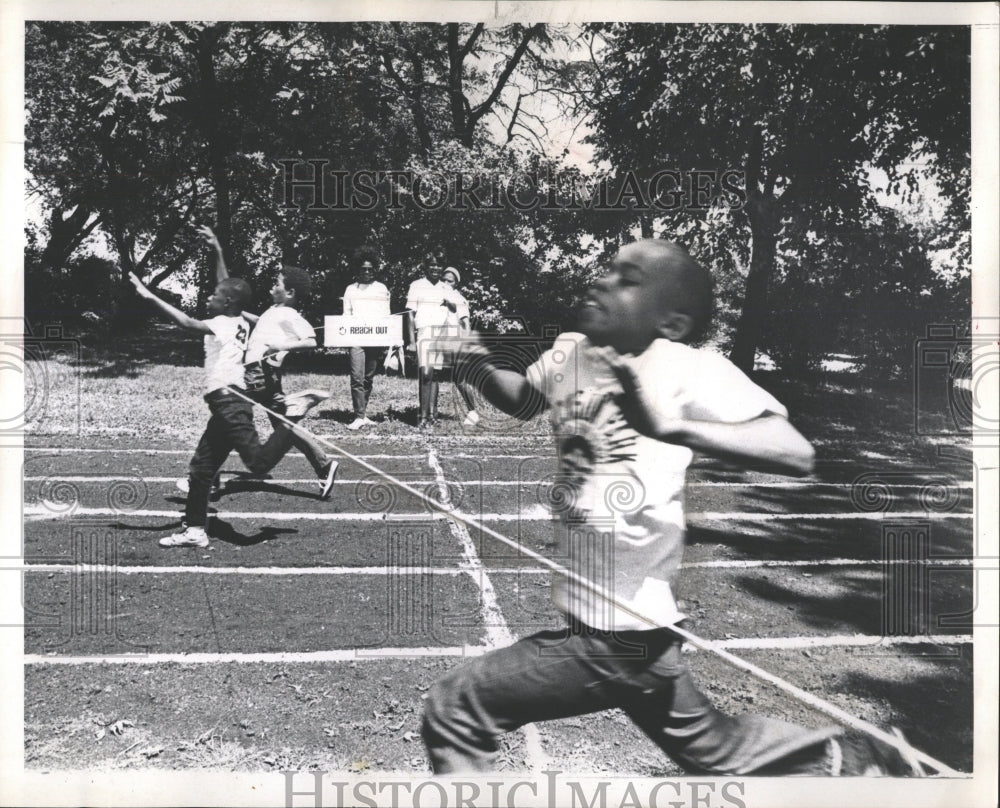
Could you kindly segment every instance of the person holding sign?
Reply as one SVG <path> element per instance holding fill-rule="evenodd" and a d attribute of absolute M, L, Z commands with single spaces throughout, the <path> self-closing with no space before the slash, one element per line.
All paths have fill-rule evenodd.
<path fill-rule="evenodd" d="M 416 346 L 419 371 L 419 414 L 418 427 L 424 429 L 437 424 L 438 383 L 435 378 L 435 370 L 442 367 L 441 357 L 434 344 L 438 336 L 444 333 L 449 313 L 457 310 L 456 303 L 451 299 L 451 289 L 441 281 L 442 261 L 438 253 L 430 253 L 422 263 L 423 277 L 412 282 L 407 295 L 406 308 L 410 313 L 408 320 L 408 333 L 410 344 Z"/>
<path fill-rule="evenodd" d="M 390 315 L 390 294 L 388 288 L 374 278 L 378 260 L 373 251 L 363 248 L 357 251 L 355 258 L 357 269 L 356 275 L 357 281 L 347 286 L 343 299 L 345 315 L 365 317 L 386 317 Z M 350 382 L 354 420 L 346 427 L 350 430 L 357 430 L 375 423 L 366 417 L 367 407 L 373 385 L 373 379 L 385 350 L 383 347 L 351 347 L 349 351 L 350 365 Z"/>

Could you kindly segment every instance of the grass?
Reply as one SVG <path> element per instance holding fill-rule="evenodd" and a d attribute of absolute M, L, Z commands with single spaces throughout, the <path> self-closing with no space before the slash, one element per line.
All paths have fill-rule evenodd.
<path fill-rule="evenodd" d="M 154 324 L 136 337 L 115 342 L 81 342 L 76 350 L 28 362 L 26 377 L 27 434 L 39 438 L 50 436 L 84 441 L 127 436 L 192 448 L 208 420 L 204 400 L 201 340 L 169 325 Z M 874 463 L 917 454 L 932 461 L 940 445 L 967 446 L 970 435 L 958 433 L 949 417 L 949 400 L 943 389 L 936 398 L 924 396 L 918 401 L 909 382 L 863 383 L 856 374 L 827 372 L 803 379 L 790 379 L 777 371 L 758 372 L 754 379 L 786 405 L 796 426 L 817 446 L 819 456 L 851 456 Z M 293 354 L 286 360 L 285 392 L 314 388 L 329 390 L 332 397 L 318 406 L 306 421 L 306 427 L 321 437 L 350 436 L 344 427 L 353 420 L 346 355 L 318 350 L 311 354 Z M 365 429 L 373 441 L 389 441 L 398 436 L 415 434 L 418 409 L 416 379 L 380 374 L 376 377 L 368 414 L 378 427 Z M 482 435 L 546 437 L 551 433 L 545 417 L 524 424 L 508 418 L 481 401 L 476 402 L 483 419 L 476 429 L 463 428 L 464 405 L 453 384 L 442 382 L 440 396 L 441 425 L 434 432 L 436 438 Z M 255 407 L 258 430 L 265 435 L 271 431 L 263 411 Z"/>
<path fill-rule="evenodd" d="M 143 340 L 121 345 L 80 346 L 80 351 L 29 362 L 26 377 L 27 434 L 31 435 L 88 438 L 119 437 L 147 437 L 193 447 L 204 428 L 208 411 L 203 399 L 203 373 L 200 340 L 168 326 L 156 326 Z M 312 387 L 327 390 L 332 396 L 311 412 L 306 426 L 318 435 L 352 434 L 343 428 L 354 419 L 346 357 L 343 353 L 316 352 L 313 356 L 293 355 L 287 359 L 283 385 L 287 394 Z M 378 424 L 374 431 L 382 438 L 414 433 L 418 416 L 417 380 L 380 374 L 375 379 L 367 416 Z M 466 408 L 453 384 L 440 383 L 439 410 L 442 420 L 435 434 L 459 436 L 468 433 L 462 426 Z M 528 424 L 515 423 L 480 400 L 478 407 L 484 419 L 476 431 L 485 435 L 497 429 L 505 434 L 548 434 L 544 418 Z M 271 431 L 262 409 L 255 408 L 258 431 L 266 435 Z"/>

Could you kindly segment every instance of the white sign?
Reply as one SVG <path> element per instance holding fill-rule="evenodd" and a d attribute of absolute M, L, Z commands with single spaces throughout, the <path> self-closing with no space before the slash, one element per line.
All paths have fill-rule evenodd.
<path fill-rule="evenodd" d="M 339 316 L 325 316 L 324 321 L 324 346 L 329 347 L 383 347 L 403 344 L 403 315 L 373 316 L 357 316 L 341 315 Z"/>

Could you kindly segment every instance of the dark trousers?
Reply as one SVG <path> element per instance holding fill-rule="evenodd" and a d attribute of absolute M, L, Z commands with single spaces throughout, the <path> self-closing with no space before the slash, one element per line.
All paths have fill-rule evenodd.
<path fill-rule="evenodd" d="M 247 395 L 259 404 L 280 415 L 285 416 L 286 408 L 280 368 L 271 365 L 264 361 L 251 363 L 246 366 L 244 378 Z M 274 446 L 272 454 L 278 453 L 274 460 L 275 465 L 293 445 L 302 453 L 318 476 L 322 476 L 330 460 L 326 452 L 305 430 L 298 428 L 292 429 L 284 428 L 279 431 L 280 420 L 268 412 L 268 417 L 274 431 L 272 437 L 278 444 Z M 301 420 L 301 416 L 287 419 L 296 423 Z"/>
<path fill-rule="evenodd" d="M 184 519 L 187 526 L 206 526 L 209 499 L 213 478 L 225 462 L 231 450 L 235 449 L 246 467 L 251 473 L 261 475 L 273 468 L 288 449 L 291 428 L 278 421 L 274 431 L 266 443 L 262 444 L 255 429 L 251 403 L 231 392 L 222 388 L 205 396 L 211 416 L 189 465 L 189 488 Z"/>
<path fill-rule="evenodd" d="M 354 415 L 358 418 L 365 418 L 374 378 L 385 349 L 378 347 L 353 347 L 349 349 L 350 371 L 350 385 Z"/>
<path fill-rule="evenodd" d="M 681 657 L 681 641 L 664 630 L 617 632 L 598 631 L 577 625 L 574 629 L 541 632 L 459 666 L 434 684 L 425 703 L 423 735 L 435 774 L 491 771 L 499 735 L 529 723 L 620 708 L 668 755 L 689 773 L 710 774 L 795 773 L 795 767 L 814 765 L 825 756 L 825 740 L 839 732 L 837 726 L 814 730 L 756 715 L 728 716 L 718 711 L 698 689 Z"/>

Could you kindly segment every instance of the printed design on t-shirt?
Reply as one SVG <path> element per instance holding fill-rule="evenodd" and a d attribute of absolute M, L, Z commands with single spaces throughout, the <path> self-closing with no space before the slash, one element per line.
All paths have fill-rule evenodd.
<path fill-rule="evenodd" d="M 583 518 L 599 504 L 595 498 L 600 495 L 608 508 L 619 509 L 637 499 L 638 491 L 623 492 L 619 489 L 625 480 L 633 479 L 626 464 L 634 462 L 637 434 L 626 422 L 616 402 L 612 390 L 579 390 L 557 402 L 553 408 L 553 424 L 558 444 L 560 492 L 552 499 L 563 505 L 569 518 Z"/>
<path fill-rule="evenodd" d="M 236 325 L 235 340 L 239 347 L 244 350 L 246 349 L 249 333 L 249 331 L 245 325 L 241 322 Z"/>

